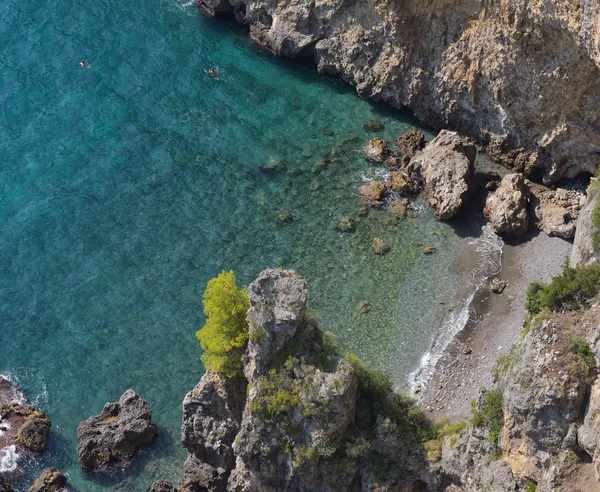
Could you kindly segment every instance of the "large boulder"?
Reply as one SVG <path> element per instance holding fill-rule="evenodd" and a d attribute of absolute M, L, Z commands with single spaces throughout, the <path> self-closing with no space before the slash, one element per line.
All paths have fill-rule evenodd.
<path fill-rule="evenodd" d="M 523 175 L 515 173 L 504 176 L 498 189 L 487 197 L 484 211 L 484 215 L 488 221 L 494 232 L 511 236 L 522 236 L 527 233 L 529 222 L 529 217 L 527 209 L 527 205 L 528 191 L 525 185 Z"/>
<path fill-rule="evenodd" d="M 49 468 L 44 470 L 40 475 L 33 483 L 28 490 L 28 492 L 69 492 L 66 486 L 67 482 L 67 477 L 55 468 Z"/>
<path fill-rule="evenodd" d="M 118 402 L 110 402 L 106 403 L 101 413 L 90 417 L 78 425 L 77 434 L 79 442 L 77 451 L 80 463 L 83 468 L 90 471 L 104 470 L 111 465 L 128 466 L 139 448 L 152 442 L 158 431 L 157 426 L 151 423 L 151 409 L 145 400 L 129 389 L 121 397 Z"/>
<path fill-rule="evenodd" d="M 474 188 L 474 162 L 476 155 L 476 150 L 474 145 L 454 132 L 442 130 L 435 139 L 428 144 L 424 150 L 417 152 L 408 165 L 407 170 L 412 177 L 419 177 L 425 187 L 426 197 L 434 215 L 439 220 L 446 220 L 457 214 L 467 201 Z"/>

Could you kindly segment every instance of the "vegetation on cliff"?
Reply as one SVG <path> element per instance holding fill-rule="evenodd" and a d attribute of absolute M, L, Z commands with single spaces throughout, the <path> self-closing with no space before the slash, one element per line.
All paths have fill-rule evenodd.
<path fill-rule="evenodd" d="M 235 283 L 235 276 L 233 271 L 223 272 L 208 282 L 203 298 L 204 312 L 207 318 L 205 324 L 196 334 L 205 353 L 200 357 L 207 370 L 223 373 L 226 377 L 233 377 L 241 374 L 242 368 L 242 361 L 241 356 L 248 339 L 248 328 L 245 320 L 249 305 L 246 288 L 238 289 Z"/>

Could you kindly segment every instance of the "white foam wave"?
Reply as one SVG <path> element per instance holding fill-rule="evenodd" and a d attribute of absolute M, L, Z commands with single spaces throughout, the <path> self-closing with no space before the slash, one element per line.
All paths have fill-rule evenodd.
<path fill-rule="evenodd" d="M 0 474 L 4 473 L 8 474 L 16 471 L 18 466 L 18 462 L 20 455 L 16 451 L 16 445 L 12 445 L 4 448 L 0 449 Z"/>
<path fill-rule="evenodd" d="M 502 268 L 502 249 L 504 244 L 501 238 L 493 232 L 489 225 L 484 225 L 480 236 L 469 241 L 469 245 L 480 255 L 480 259 L 471 272 L 472 286 L 466 298 L 460 301 L 454 309 L 446 315 L 441 324 L 440 330 L 432 342 L 430 348 L 422 357 L 418 368 L 409 375 L 409 386 L 413 392 L 417 387 L 424 387 L 434 372 L 437 363 L 452 340 L 466 325 L 469 320 L 470 305 L 476 294 L 485 284 L 488 278 L 499 273 Z"/>

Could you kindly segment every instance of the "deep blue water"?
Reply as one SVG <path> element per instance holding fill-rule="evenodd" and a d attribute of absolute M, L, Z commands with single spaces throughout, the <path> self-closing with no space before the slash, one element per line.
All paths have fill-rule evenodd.
<path fill-rule="evenodd" d="M 15 482 L 20 488 L 44 466 L 60 466 L 77 490 L 143 490 L 155 478 L 179 479 L 185 454 L 178 443 L 182 400 L 204 372 L 195 333 L 203 324 L 201 297 L 207 281 L 223 269 L 235 269 L 240 284 L 250 282 L 264 267 L 279 266 L 296 269 L 310 282 L 310 308 L 323 327 L 337 334 L 341 342 L 371 364 L 388 370 L 400 387 L 418 365 L 445 315 L 437 302 L 453 294 L 453 279 L 449 273 L 456 250 L 465 242 L 447 225 L 434 222 L 428 210 L 419 203 L 411 218 L 397 223 L 385 209 L 360 218 L 357 190 L 363 182 L 383 173 L 361 159 L 360 148 L 370 136 L 360 121 L 375 117 L 386 125 L 378 135 L 393 140 L 416 122 L 406 113 L 381 108 L 360 99 L 342 82 L 319 76 L 310 65 L 272 58 L 252 47 L 244 30 L 227 20 L 205 20 L 192 5 L 178 4 L 175 0 L 48 2 L 6 0 L 0 6 L 0 295 L 0 373 L 9 375 L 53 420 L 49 452 L 30 463 L 28 476 Z M 130 473 L 98 478 L 80 473 L 76 458 L 76 427 L 80 420 L 100 411 L 105 401 L 116 399 L 130 386 L 148 400 L 161 433 L 157 443 L 138 460 Z M 348 213 L 359 222 L 354 234 L 336 232 L 331 223 Z M 379 235 L 391 245 L 391 252 L 382 258 L 371 253 L 371 239 Z M 259 171 L 271 159 L 282 159 L 288 168 L 276 174 Z M 319 174 L 312 171 L 319 157 L 333 154 L 339 159 Z M 422 255 L 422 245 L 435 245 L 439 252 L 430 258 Z M 361 299 L 372 302 L 367 316 L 356 312 Z M 284 224 L 277 218 L 281 210 L 291 211 L 294 221 Z M 218 82 L 205 73 L 208 67 L 218 68 Z M 92 69 L 78 66 L 83 58 Z"/>

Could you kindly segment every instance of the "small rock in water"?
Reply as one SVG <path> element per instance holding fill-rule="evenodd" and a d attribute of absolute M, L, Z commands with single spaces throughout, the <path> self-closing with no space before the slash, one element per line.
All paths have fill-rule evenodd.
<path fill-rule="evenodd" d="M 468 346 L 465 346 L 463 349 L 463 354 L 468 355 L 472 353 L 472 349 Z"/>
<path fill-rule="evenodd" d="M 283 160 L 277 157 L 271 156 L 268 161 L 266 165 L 259 167 L 260 171 L 266 174 L 273 174 L 281 172 L 286 170 L 287 166 Z"/>
<path fill-rule="evenodd" d="M 369 160 L 378 163 L 383 163 L 387 159 L 393 155 L 388 145 L 384 140 L 377 138 L 373 138 L 366 143 L 363 149 L 363 155 Z"/>
<path fill-rule="evenodd" d="M 356 224 L 354 220 L 351 216 L 346 216 L 335 222 L 334 227 L 338 230 L 345 232 L 352 232 L 356 229 Z"/>
<path fill-rule="evenodd" d="M 508 284 L 508 282 L 500 277 L 497 277 L 491 280 L 491 289 L 493 293 L 500 294 L 502 293 Z"/>
<path fill-rule="evenodd" d="M 359 303 L 358 310 L 360 313 L 365 314 L 369 312 L 371 307 L 371 305 L 369 301 L 364 300 Z"/>
<path fill-rule="evenodd" d="M 423 253 L 427 255 L 430 255 L 436 252 L 436 250 L 434 247 L 430 246 L 427 246 L 423 248 Z"/>
<path fill-rule="evenodd" d="M 280 222 L 287 223 L 292 221 L 293 220 L 293 216 L 290 211 L 284 210 L 283 210 L 278 212 L 278 218 Z"/>
<path fill-rule="evenodd" d="M 389 252 L 390 248 L 388 244 L 382 239 L 378 237 L 374 237 L 372 241 L 373 246 L 373 250 L 376 254 L 381 255 L 383 255 Z"/>
<path fill-rule="evenodd" d="M 382 131 L 385 129 L 385 125 L 380 121 L 376 119 L 372 118 L 369 119 L 361 120 L 361 124 L 364 130 L 368 132 L 377 132 Z"/>
<path fill-rule="evenodd" d="M 318 173 L 322 171 L 328 167 L 331 161 L 327 158 L 322 157 L 324 158 L 320 158 L 314 166 L 312 170 L 313 173 Z"/>
<path fill-rule="evenodd" d="M 383 204 L 383 198 L 386 191 L 386 184 L 382 182 L 366 183 L 360 189 L 360 194 L 361 202 L 364 206 L 373 207 L 377 207 Z"/>
<path fill-rule="evenodd" d="M 57 492 L 68 491 L 65 487 L 67 480 L 66 476 L 57 469 L 55 468 L 46 468 L 33 483 L 27 492 Z"/>

